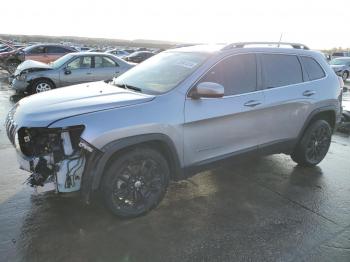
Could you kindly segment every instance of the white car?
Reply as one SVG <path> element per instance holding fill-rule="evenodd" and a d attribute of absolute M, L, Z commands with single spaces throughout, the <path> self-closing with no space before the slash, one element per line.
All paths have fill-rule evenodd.
<path fill-rule="evenodd" d="M 122 58 L 129 55 L 129 53 L 127 51 L 123 50 L 115 49 L 110 50 L 106 51 L 106 53 L 109 53 L 114 55 L 120 58 Z"/>

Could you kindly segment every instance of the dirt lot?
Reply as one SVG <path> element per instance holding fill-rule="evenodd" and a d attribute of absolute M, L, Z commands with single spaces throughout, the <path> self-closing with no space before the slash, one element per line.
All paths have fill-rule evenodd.
<path fill-rule="evenodd" d="M 59 196 L 52 192 L 38 194 L 31 188 L 22 184 L 28 174 L 18 169 L 15 151 L 5 135 L 3 123 L 6 114 L 16 98 L 3 80 L 0 84 L 0 220 L 0 261 L 346 261 L 350 261 L 350 141 L 349 135 L 338 133 L 334 135 L 329 153 L 324 161 L 316 168 L 299 168 L 285 154 L 251 159 L 219 168 L 213 171 L 203 173 L 188 180 L 171 185 L 165 199 L 158 208 L 145 216 L 130 220 L 116 219 L 97 202 L 89 206 L 83 206 L 79 198 Z M 345 95 L 344 99 L 350 99 L 350 95 Z"/>

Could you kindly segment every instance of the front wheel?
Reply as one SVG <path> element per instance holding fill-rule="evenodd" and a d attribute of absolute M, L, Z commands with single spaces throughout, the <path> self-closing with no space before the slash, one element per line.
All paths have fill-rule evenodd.
<path fill-rule="evenodd" d="M 38 93 L 45 92 L 50 90 L 54 88 L 54 86 L 52 82 L 48 80 L 44 79 L 39 79 L 41 80 L 36 80 L 32 85 L 30 92 L 31 93 L 33 94 Z"/>
<path fill-rule="evenodd" d="M 122 217 L 135 217 L 143 214 L 156 207 L 163 198 L 166 192 L 169 181 L 169 169 L 167 161 L 160 153 L 153 149 L 149 148 L 135 148 L 117 158 L 110 166 L 104 176 L 101 189 L 104 200 L 108 208 L 116 215 Z"/>
<path fill-rule="evenodd" d="M 315 166 L 323 160 L 327 153 L 330 147 L 332 131 L 330 126 L 328 122 L 324 120 L 317 120 L 310 125 L 306 130 L 303 136 L 296 147 L 296 148 L 291 156 L 293 160 L 301 166 Z"/>

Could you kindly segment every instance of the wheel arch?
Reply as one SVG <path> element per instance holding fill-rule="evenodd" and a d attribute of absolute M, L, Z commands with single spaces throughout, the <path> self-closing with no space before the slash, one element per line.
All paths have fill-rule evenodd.
<path fill-rule="evenodd" d="M 332 129 L 333 132 L 336 127 L 337 122 L 336 124 L 337 119 L 336 114 L 337 110 L 336 110 L 335 106 L 328 106 L 320 108 L 319 108 L 313 111 L 308 117 L 303 126 L 303 127 L 299 133 L 297 141 L 300 141 L 308 126 L 317 120 L 323 120 L 327 121 L 330 125 Z"/>
<path fill-rule="evenodd" d="M 39 76 L 41 77 L 34 78 L 30 80 L 30 86 L 33 87 L 34 83 L 39 81 L 41 80 L 50 81 L 48 82 L 52 83 L 53 87 L 56 88 L 56 85 L 53 80 L 47 77 Z"/>
<path fill-rule="evenodd" d="M 180 179 L 183 175 L 178 153 L 172 140 L 166 135 L 158 133 L 152 133 L 154 134 L 139 135 L 121 139 L 113 141 L 104 146 L 101 150 L 96 152 L 89 156 L 90 160 L 84 171 L 82 187 L 82 192 L 86 200 L 89 200 L 89 195 L 92 191 L 96 191 L 100 186 L 104 172 L 111 162 L 119 155 L 136 147 L 147 146 L 155 149 L 161 152 L 161 154 L 165 156 L 169 165 L 171 173 L 171 179 L 174 180 Z"/>

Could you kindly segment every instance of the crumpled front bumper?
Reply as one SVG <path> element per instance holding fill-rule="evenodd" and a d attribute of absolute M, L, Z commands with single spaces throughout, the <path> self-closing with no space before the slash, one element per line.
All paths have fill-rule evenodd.
<path fill-rule="evenodd" d="M 19 80 L 15 78 L 14 77 L 10 85 L 12 89 L 16 90 L 17 91 L 27 91 L 27 87 L 29 86 L 29 83 L 25 81 Z"/>

